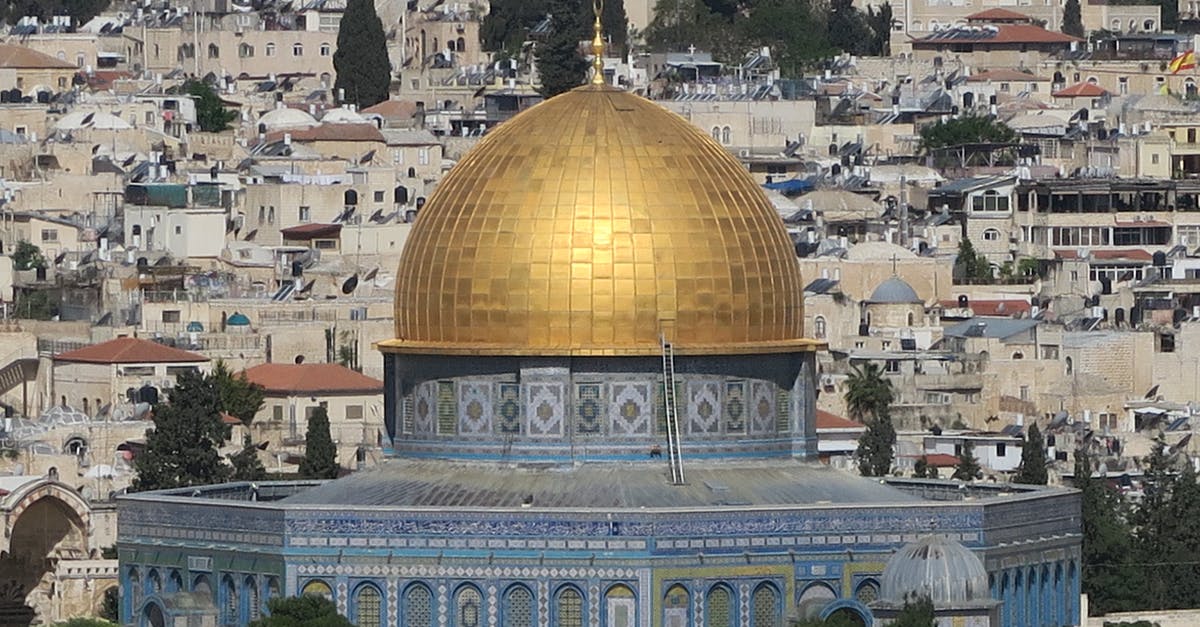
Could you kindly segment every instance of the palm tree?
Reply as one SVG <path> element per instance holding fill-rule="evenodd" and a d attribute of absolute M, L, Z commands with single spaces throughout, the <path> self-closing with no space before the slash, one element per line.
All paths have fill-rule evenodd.
<path fill-rule="evenodd" d="M 881 368 L 875 363 L 868 362 L 858 366 L 852 366 L 847 381 L 847 389 L 844 396 L 850 418 L 862 422 L 869 417 L 875 418 L 888 415 L 888 410 L 894 399 L 894 395 L 891 381 L 883 376 Z"/>

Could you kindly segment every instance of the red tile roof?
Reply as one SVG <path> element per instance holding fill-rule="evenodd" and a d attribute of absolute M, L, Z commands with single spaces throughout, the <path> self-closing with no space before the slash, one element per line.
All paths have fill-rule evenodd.
<path fill-rule="evenodd" d="M 1058 98 L 1063 98 L 1086 97 L 1093 98 L 1103 96 L 1110 92 L 1096 84 L 1088 82 L 1081 82 L 1053 93 L 1052 96 Z"/>
<path fill-rule="evenodd" d="M 334 141 L 355 142 L 385 142 L 385 138 L 374 124 L 367 123 L 347 124 L 334 124 L 323 124 L 306 129 L 299 129 L 287 131 L 278 131 L 268 134 L 266 140 L 271 141 L 278 141 L 283 139 L 285 134 L 290 134 L 293 141 L 302 142 Z"/>
<path fill-rule="evenodd" d="M 60 354 L 53 357 L 57 361 L 108 364 L 163 363 L 183 363 L 206 362 L 210 359 L 199 354 L 163 345 L 159 343 L 131 337 L 123 337 Z"/>
<path fill-rule="evenodd" d="M 399 100 L 386 100 L 370 107 L 365 108 L 361 110 L 361 114 L 370 114 L 379 115 L 385 118 L 396 119 L 407 119 L 412 117 L 418 109 L 415 102 Z"/>
<path fill-rule="evenodd" d="M 1009 316 L 1030 311 L 1031 306 L 1028 301 L 1017 299 L 996 299 L 992 300 L 970 300 L 968 306 L 975 316 Z M 939 300 L 940 305 L 948 310 L 958 308 L 957 300 L 953 299 Z"/>
<path fill-rule="evenodd" d="M 323 238 L 338 237 L 342 228 L 341 224 L 308 223 L 279 230 L 284 239 L 293 240 L 307 240 L 317 238 Z"/>
<path fill-rule="evenodd" d="M 959 459 L 953 455 L 942 453 L 932 453 L 921 456 L 925 461 L 927 465 L 937 468 L 948 467 L 954 467 L 958 465 Z"/>
<path fill-rule="evenodd" d="M 924 37 L 912 40 L 914 44 L 944 44 L 948 43 L 961 44 L 1036 44 L 1045 43 L 1068 44 L 1083 40 L 1066 34 L 1047 30 L 1034 24 L 998 24 L 986 26 L 981 30 L 978 26 L 966 27 L 960 26 L 938 31 Z"/>
<path fill-rule="evenodd" d="M 234 416 L 225 412 L 219 412 L 222 424 L 233 426 L 243 424 L 241 420 Z"/>
<path fill-rule="evenodd" d="M 383 382 L 354 371 L 338 364 L 283 364 L 269 363 L 253 367 L 244 371 L 248 380 L 262 386 L 268 393 L 281 394 L 328 394 L 381 393 L 383 389 Z"/>
<path fill-rule="evenodd" d="M 973 74 L 967 78 L 967 82 L 980 82 L 995 81 L 1016 82 L 1020 81 L 1035 82 L 1041 81 L 1048 82 L 1048 79 L 1043 78 L 1027 72 L 1009 69 L 996 69 Z"/>
<path fill-rule="evenodd" d="M 0 68 L 9 69 L 77 69 L 76 65 L 21 45 L 5 44 L 0 44 Z"/>
<path fill-rule="evenodd" d="M 965 18 L 969 21 L 1002 21 L 1006 22 L 1017 21 L 1031 22 L 1032 20 L 1030 16 L 1017 12 L 1001 8 L 993 8 L 969 15 Z"/>
<path fill-rule="evenodd" d="M 865 426 L 861 423 L 839 416 L 823 410 L 817 410 L 816 415 L 816 427 L 818 430 L 825 429 L 861 429 L 865 430 Z"/>

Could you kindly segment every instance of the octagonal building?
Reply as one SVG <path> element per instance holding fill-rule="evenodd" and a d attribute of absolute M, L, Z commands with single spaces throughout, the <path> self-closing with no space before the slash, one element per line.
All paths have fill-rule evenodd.
<path fill-rule="evenodd" d="M 914 480 L 868 481 L 815 462 L 815 355 L 824 345 L 803 336 L 803 283 L 791 241 L 767 199 L 735 158 L 684 119 L 634 94 L 591 84 L 543 102 L 491 131 L 446 177 L 421 211 L 396 276 L 395 337 L 377 342 L 385 365 L 386 463 L 332 482 L 235 484 L 131 495 L 119 504 L 124 623 L 160 627 L 185 614 L 201 614 L 223 624 L 243 624 L 262 614 L 269 596 L 314 593 L 332 597 L 341 612 L 363 627 L 689 626 L 782 627 L 787 617 L 844 614 L 869 625 L 884 565 L 897 548 L 934 530 L 979 555 L 1006 625 L 1078 625 L 1079 501 L 1072 490 Z"/>

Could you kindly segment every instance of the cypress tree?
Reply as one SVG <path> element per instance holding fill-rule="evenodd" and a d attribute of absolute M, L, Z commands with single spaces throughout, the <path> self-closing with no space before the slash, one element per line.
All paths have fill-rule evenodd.
<path fill-rule="evenodd" d="M 318 407 L 308 421 L 306 436 L 305 456 L 299 467 L 299 474 L 305 478 L 314 479 L 333 479 L 337 477 L 339 469 L 336 459 L 337 451 L 330 434 L 330 427 L 326 407 Z"/>
<path fill-rule="evenodd" d="M 605 0 L 602 6 L 602 20 L 603 32 L 609 47 L 607 51 L 609 55 L 623 56 L 627 48 L 628 28 L 628 21 L 623 0 Z"/>
<path fill-rule="evenodd" d="M 226 109 L 218 94 L 211 85 L 206 82 L 194 79 L 190 79 L 183 84 L 182 90 L 195 98 L 197 122 L 201 130 L 205 132 L 222 132 L 228 129 L 230 123 L 238 117 L 238 112 Z"/>
<path fill-rule="evenodd" d="M 550 0 L 548 7 L 550 14 L 550 31 L 544 40 L 536 47 L 536 57 L 541 85 L 540 93 L 546 98 L 568 91 L 581 85 L 586 79 L 588 64 L 579 51 L 580 43 L 586 37 L 588 23 L 583 20 L 582 3 L 578 0 Z"/>
<path fill-rule="evenodd" d="M 133 489 L 138 491 L 163 489 L 220 483 L 230 478 L 230 470 L 217 450 L 228 436 L 228 428 L 220 421 L 218 392 L 212 380 L 199 373 L 184 373 L 177 377 L 176 387 L 169 392 L 169 402 L 156 404 L 153 411 L 154 428 L 146 432 L 146 449 L 134 459 L 134 465 L 137 475 L 133 483 Z"/>
<path fill-rule="evenodd" d="M 1035 422 L 1030 426 L 1022 447 L 1021 464 L 1014 479 L 1015 483 L 1038 485 L 1046 485 L 1048 481 L 1047 460 L 1045 455 L 1044 440 Z"/>
<path fill-rule="evenodd" d="M 974 445 L 968 441 L 963 445 L 958 464 L 952 477 L 953 479 L 965 481 L 969 481 L 977 479 L 981 474 L 980 466 L 974 454 Z"/>
<path fill-rule="evenodd" d="M 334 93 L 342 93 L 341 102 L 354 104 L 361 108 L 369 107 L 388 99 L 391 79 L 391 65 L 388 57 L 386 38 L 381 21 L 377 14 L 372 0 L 349 0 L 340 22 L 336 49 L 333 60 L 336 76 Z"/>
<path fill-rule="evenodd" d="M 1064 34 L 1084 38 L 1085 32 L 1081 17 L 1081 8 L 1079 0 L 1067 0 L 1064 8 L 1061 30 Z"/>

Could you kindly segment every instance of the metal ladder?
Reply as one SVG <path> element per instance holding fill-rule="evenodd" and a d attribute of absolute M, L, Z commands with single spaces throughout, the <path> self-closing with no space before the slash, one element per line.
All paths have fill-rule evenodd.
<path fill-rule="evenodd" d="M 661 340 L 662 344 L 664 384 L 664 399 L 668 445 L 668 458 L 671 474 L 671 482 L 676 485 L 681 485 L 685 483 L 681 454 L 680 431 L 677 412 L 675 384 L 675 373 L 672 344 L 664 336 Z"/>

